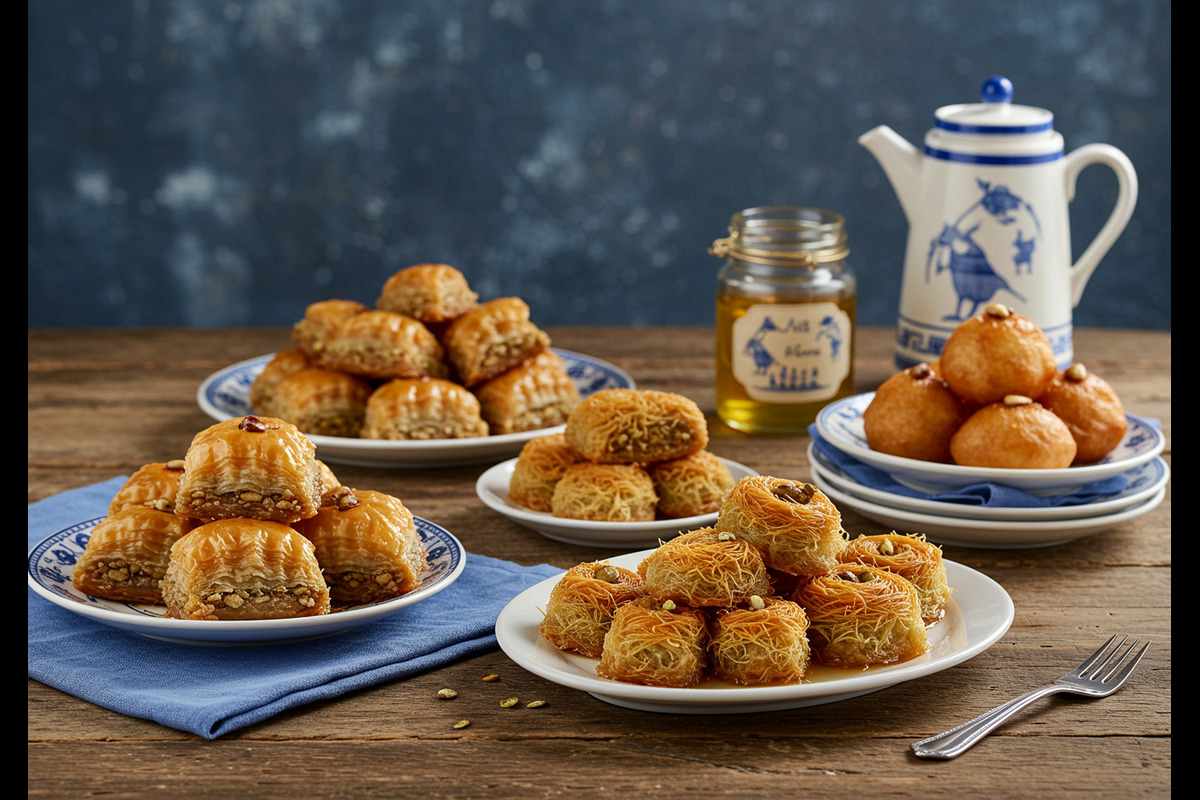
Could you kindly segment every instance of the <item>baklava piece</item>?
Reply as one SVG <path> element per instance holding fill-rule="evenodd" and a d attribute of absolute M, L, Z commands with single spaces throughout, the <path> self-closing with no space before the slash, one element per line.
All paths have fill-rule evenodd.
<path fill-rule="evenodd" d="M 330 299 L 311 304 L 307 307 L 304 317 L 293 326 L 292 335 L 293 342 L 312 364 L 320 365 L 327 345 L 345 321 L 367 310 L 367 306 L 356 301 L 340 299 Z"/>
<path fill-rule="evenodd" d="M 276 619 L 322 615 L 330 612 L 329 592 L 311 542 L 289 526 L 271 521 L 243 519 L 222 519 L 199 526 L 175 542 L 161 587 L 168 618 L 191 620 L 223 620 Z"/>
<path fill-rule="evenodd" d="M 109 505 L 108 514 L 112 515 L 126 508 L 138 506 L 150 507 L 163 512 L 173 513 L 179 485 L 184 469 L 184 462 L 181 458 L 166 462 L 156 462 L 144 465 L 132 474 L 113 497 Z"/>
<path fill-rule="evenodd" d="M 746 601 L 753 595 L 769 595 L 771 587 L 766 567 L 760 552 L 752 545 L 730 534 L 719 534 L 715 529 L 706 528 L 683 533 L 659 545 L 639 566 L 638 572 L 644 579 L 646 592 L 653 597 L 695 607 L 727 607 Z"/>
<path fill-rule="evenodd" d="M 550 347 L 550 337 L 530 321 L 530 309 L 524 301 L 516 297 L 504 297 L 474 306 L 446 328 L 443 341 L 448 359 L 455 369 L 462 384 L 471 387 L 502 374 L 544 351 Z"/>
<path fill-rule="evenodd" d="M 679 394 L 660 391 L 629 389 L 607 389 L 594 393 L 582 401 L 569 416 L 565 430 L 567 440 L 589 460 L 600 463 L 644 463 L 682 458 L 704 449 L 708 443 L 707 423 L 703 413 L 693 401 Z"/>
<path fill-rule="evenodd" d="M 555 585 L 551 591 L 539 629 L 541 636 L 559 649 L 594 658 L 601 657 L 605 637 L 617 608 L 644 595 L 642 578 L 633 571 L 603 562 L 586 562 L 569 569 Z"/>
<path fill-rule="evenodd" d="M 332 600 L 348 603 L 372 603 L 406 594 L 416 588 L 426 567 L 426 552 L 412 514 L 399 499 L 381 492 L 341 487 L 325 497 L 325 503 L 315 516 L 295 524 L 294 528 L 313 543 L 317 560 L 323 570 Z"/>
<path fill-rule="evenodd" d="M 556 485 L 551 500 L 552 516 L 582 520 L 615 522 L 654 521 L 657 499 L 652 480 L 642 467 L 633 465 L 580 462 L 567 468 Z"/>
<path fill-rule="evenodd" d="M 488 427 L 480 413 L 479 401 L 471 392 L 463 387 L 444 379 L 428 378 L 424 379 L 399 379 L 388 382 L 377 388 L 368 399 L 361 437 L 366 439 L 419 440 L 484 437 L 488 435 Z"/>
<path fill-rule="evenodd" d="M 295 373 L 310 367 L 308 357 L 298 348 L 289 348 L 275 354 L 251 384 L 249 391 L 249 400 L 255 413 L 266 416 L 281 416 L 275 403 L 277 385 L 285 378 Z"/>
<path fill-rule="evenodd" d="M 222 421 L 196 434 L 185 456 L 185 466 L 174 508 L 180 516 L 201 520 L 237 517 L 275 521 L 287 524 L 315 515 L 321 503 L 323 475 L 311 440 L 294 425 L 279 418 L 247 416 Z"/>
<path fill-rule="evenodd" d="M 195 527 L 195 522 L 143 505 L 134 505 L 110 514 L 92 530 L 84 552 L 73 567 L 72 580 L 75 589 L 92 596 L 111 600 L 158 605 L 163 605 L 160 583 L 166 573 L 173 544 Z"/>
<path fill-rule="evenodd" d="M 651 686 L 688 688 L 699 684 L 708 663 L 708 634 L 706 617 L 700 610 L 675 604 L 671 601 L 660 602 L 648 596 L 621 605 L 616 611 L 605 638 L 602 655 L 596 669 L 598 676 L 624 682 Z"/>
<path fill-rule="evenodd" d="M 352 316 L 340 325 L 325 347 L 320 365 L 372 380 L 386 380 L 398 378 L 445 377 L 448 371 L 443 361 L 443 350 L 437 339 L 424 324 L 407 315 L 381 310 L 369 310 Z"/>
<path fill-rule="evenodd" d="M 454 267 L 444 264 L 419 264 L 398 271 L 387 280 L 376 303 L 377 308 L 404 314 L 417 319 L 428 326 L 434 327 L 454 320 L 476 305 L 478 296 L 471 288 L 462 273 Z"/>
<path fill-rule="evenodd" d="M 480 401 L 483 415 L 493 434 L 504 434 L 541 429 L 563 424 L 580 401 L 578 389 L 568 374 L 565 363 L 559 355 L 549 349 L 475 388 L 475 392 Z"/>
<path fill-rule="evenodd" d="M 893 532 L 889 534 L 859 536 L 851 540 L 843 554 L 843 560 L 886 569 L 905 578 L 916 587 L 920 601 L 922 617 L 926 624 L 932 624 L 943 617 L 951 596 L 946 570 L 940 547 L 926 540 L 923 534 L 904 535 Z"/>
<path fill-rule="evenodd" d="M 662 518 L 678 518 L 716 513 L 724 499 L 735 483 L 730 471 L 718 457 L 706 450 L 702 450 L 689 456 L 649 465 L 648 470 L 654 483 L 658 497 L 658 516 Z"/>
<path fill-rule="evenodd" d="M 808 671 L 811 653 L 807 635 L 809 625 L 806 613 L 799 604 L 783 598 L 753 596 L 739 606 L 718 610 L 712 618 L 709 652 L 713 677 L 739 685 L 772 685 L 800 683 Z"/>
<path fill-rule="evenodd" d="M 292 374 L 279 382 L 275 394 L 275 407 L 279 417 L 288 420 L 304 433 L 341 437 L 357 438 L 362 428 L 367 401 L 374 387 L 366 380 L 343 372 L 315 367 L 311 367 Z"/>
<path fill-rule="evenodd" d="M 522 448 L 514 465 L 509 484 L 508 497 L 512 502 L 535 511 L 550 513 L 552 509 L 552 500 L 555 488 L 568 467 L 583 462 L 582 457 L 567 443 L 563 434 L 559 433 L 535 438 L 526 443 Z"/>

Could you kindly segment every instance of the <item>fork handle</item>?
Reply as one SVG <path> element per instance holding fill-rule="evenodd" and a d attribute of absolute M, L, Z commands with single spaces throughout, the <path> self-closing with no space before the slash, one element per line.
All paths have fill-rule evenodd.
<path fill-rule="evenodd" d="M 911 747 L 915 755 L 923 758 L 938 759 L 951 759 L 963 753 L 1017 712 L 1040 698 L 1062 691 L 1063 686 L 1051 685 L 1028 692 L 968 721 L 937 735 L 913 743 Z"/>

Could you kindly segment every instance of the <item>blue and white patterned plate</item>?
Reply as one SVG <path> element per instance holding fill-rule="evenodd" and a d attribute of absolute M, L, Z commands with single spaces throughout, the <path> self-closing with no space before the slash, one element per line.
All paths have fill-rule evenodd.
<path fill-rule="evenodd" d="M 71 582 L 73 566 L 84 551 L 92 530 L 104 517 L 97 517 L 56 532 L 34 547 L 28 554 L 28 583 L 38 594 L 62 608 L 104 624 L 152 638 L 188 644 L 211 645 L 254 645 L 278 643 L 331 635 L 379 619 L 430 597 L 451 585 L 460 575 L 465 565 L 466 554 L 460 542 L 444 528 L 420 518 L 415 518 L 416 527 L 427 550 L 427 567 L 417 588 L 403 596 L 375 603 L 347 606 L 327 615 L 273 620 L 178 620 L 166 618 L 164 606 L 106 600 L 79 592 Z"/>
<path fill-rule="evenodd" d="M 1098 463 L 1061 469 L 992 469 L 921 461 L 876 452 L 869 446 L 863 427 L 862 415 L 874 397 L 874 392 L 852 396 L 832 403 L 821 410 L 816 421 L 817 431 L 828 443 L 858 460 L 887 472 L 896 481 L 910 488 L 927 493 L 936 493 L 947 489 L 982 483 L 1000 484 L 1047 496 L 1071 491 L 1085 484 L 1119 475 L 1147 463 L 1164 450 L 1165 440 L 1160 430 L 1147 420 L 1127 414 L 1128 428 L 1125 436 L 1112 453 Z"/>
<path fill-rule="evenodd" d="M 495 461 L 517 453 L 526 442 L 535 437 L 560 432 L 565 428 L 561 425 L 534 431 L 474 438 L 401 441 L 360 439 L 309 434 L 309 438 L 317 445 L 317 457 L 328 462 L 373 467 L 414 467 L 447 466 Z M 250 386 L 275 354 L 268 354 L 231 365 L 209 376 L 198 389 L 197 400 L 202 410 L 217 421 L 254 413 L 249 398 Z M 563 358 L 569 375 L 582 396 L 586 397 L 602 389 L 636 387 L 629 375 L 613 364 L 571 351 L 554 348 L 554 352 Z"/>

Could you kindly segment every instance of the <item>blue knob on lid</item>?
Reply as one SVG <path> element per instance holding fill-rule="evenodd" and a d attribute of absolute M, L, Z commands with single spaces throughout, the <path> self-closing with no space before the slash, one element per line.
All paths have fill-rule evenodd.
<path fill-rule="evenodd" d="M 1014 94 L 1012 81 L 1002 76 L 993 76 L 983 83 L 981 93 L 982 101 L 986 103 L 1011 103 Z"/>

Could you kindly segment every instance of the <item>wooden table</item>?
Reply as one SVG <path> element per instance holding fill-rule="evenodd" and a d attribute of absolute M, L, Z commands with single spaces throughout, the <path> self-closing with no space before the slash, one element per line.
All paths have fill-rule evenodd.
<path fill-rule="evenodd" d="M 324 796 L 359 797 L 750 797 L 1112 797 L 1169 795 L 1171 784 L 1171 497 L 1155 510 L 1098 535 L 1046 549 L 988 550 L 946 546 L 944 555 L 1001 582 L 1016 604 L 1015 622 L 992 648 L 962 665 L 860 698 L 797 710 L 733 716 L 674 716 L 623 709 L 533 676 L 496 650 L 434 672 L 298 709 L 213 741 L 105 710 L 31 680 L 28 687 L 28 789 L 30 797 L 158 797 L 215 798 Z M 287 330 L 40 330 L 29 332 L 28 498 L 30 502 L 183 454 L 194 433 L 213 423 L 196 405 L 195 392 L 203 377 L 231 363 L 289 346 Z M 711 451 L 771 475 L 804 479 L 810 476 L 803 436 L 754 437 L 735 432 L 713 420 L 713 332 L 698 328 L 610 329 L 550 328 L 554 344 L 614 362 L 632 375 L 639 386 L 687 394 L 710 414 Z M 563 568 L 615 553 L 548 540 L 484 507 L 473 492 L 483 465 L 419 471 L 337 467 L 344 483 L 396 494 L 417 514 L 454 531 L 468 550 L 529 565 L 545 562 Z M 908 745 L 1060 676 L 1116 631 L 1150 638 L 1155 642 L 1129 684 L 1109 699 L 1093 701 L 1062 695 L 1036 703 L 967 754 L 948 763 L 917 760 Z M 1078 330 L 1076 356 L 1115 387 L 1129 412 L 1162 420 L 1171 459 L 1171 335 L 1162 331 Z M 508 693 L 547 704 L 518 718 L 477 692 L 451 708 L 434 697 L 439 688 L 477 686 L 486 673 L 499 673 Z M 856 361 L 858 389 L 868 392 L 892 373 L 889 328 L 860 331 Z M 887 532 L 850 510 L 843 523 L 852 534 Z M 470 717 L 471 727 L 454 731 L 452 721 Z"/>

